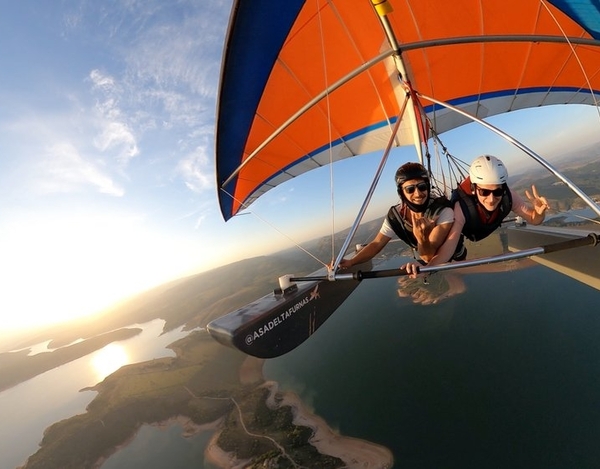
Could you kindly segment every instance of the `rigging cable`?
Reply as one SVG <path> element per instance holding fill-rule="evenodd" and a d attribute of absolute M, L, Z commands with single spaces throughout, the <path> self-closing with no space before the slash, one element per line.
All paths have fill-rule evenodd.
<path fill-rule="evenodd" d="M 569 46 L 574 57 L 583 75 L 590 93 L 592 100 L 600 121 L 600 103 L 597 98 L 585 68 L 573 44 L 560 23 L 550 8 L 545 0 L 540 0 L 540 2 L 550 16 Z M 597 220 L 587 219 L 595 223 L 599 223 Z M 585 218 L 584 216 L 579 218 Z"/>
<path fill-rule="evenodd" d="M 333 157 L 332 127 L 331 124 L 331 108 L 326 55 L 324 39 L 324 30 L 322 22 L 322 18 L 320 0 L 316 0 L 316 7 L 318 20 L 321 51 L 321 56 L 323 68 L 324 87 L 326 91 L 325 97 L 326 109 L 326 116 L 329 146 L 328 150 L 329 158 L 330 199 L 331 221 L 331 233 L 330 237 L 331 247 L 331 261 L 332 263 L 335 250 L 335 207 L 334 184 Z"/>
<path fill-rule="evenodd" d="M 326 6 L 330 8 L 333 14 L 342 26 L 347 36 L 347 40 L 356 54 L 365 65 L 360 73 L 365 73 L 372 86 L 372 89 L 386 118 L 389 129 L 393 139 L 399 144 L 397 137 L 398 130 L 396 125 L 392 119 L 388 117 L 384 100 L 376 84 L 370 71 L 370 67 L 380 62 L 380 60 L 365 59 L 359 47 L 341 15 L 333 2 L 328 1 Z M 328 99 L 327 106 L 329 131 L 330 179 L 331 203 L 332 220 L 331 241 L 331 252 L 332 260 L 331 265 L 335 264 L 335 207 L 333 167 L 333 139 L 331 133 L 331 110 L 329 101 L 330 89 L 327 74 L 324 75 L 326 88 L 325 95 Z M 326 7 L 320 8 L 319 0 L 317 0 L 317 8 L 321 38 L 322 55 L 324 64 L 326 64 L 326 57 L 324 43 L 324 29 L 322 23 L 322 10 Z M 379 6 L 375 6 L 375 10 L 383 9 L 382 11 L 388 10 L 384 0 Z M 383 53 L 386 56 L 392 53 Z M 342 246 L 341 251 L 346 250 Z M 404 110 L 400 114 L 402 117 Z"/>
<path fill-rule="evenodd" d="M 327 266 L 327 264 L 319 259 L 314 255 L 306 249 L 304 248 L 296 241 L 288 235 L 283 232 L 271 223 L 266 220 L 250 209 L 249 211 L 237 215 L 235 216 L 239 216 L 247 214 L 251 214 L 259 220 L 290 241 L 298 248 L 304 252 L 323 266 Z M 220 189 L 233 200 L 239 203 L 242 209 L 247 209 L 249 206 L 242 201 L 238 199 L 223 188 Z"/>
<path fill-rule="evenodd" d="M 587 84 L 588 88 L 590 92 L 595 106 L 597 111 L 600 119 L 600 104 L 597 99 L 590 81 L 585 69 L 572 43 L 557 19 L 548 6 L 545 0 L 540 0 L 541 3 L 551 17 L 554 22 L 567 42 L 582 72 Z"/>

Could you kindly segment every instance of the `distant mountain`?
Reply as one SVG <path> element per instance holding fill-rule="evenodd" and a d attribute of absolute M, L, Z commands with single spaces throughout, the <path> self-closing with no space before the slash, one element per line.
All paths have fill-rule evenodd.
<path fill-rule="evenodd" d="M 517 178 L 511 178 L 511 188 L 521 193 L 526 189 L 531 190 L 531 185 L 535 184 L 539 194 L 545 196 L 548 200 L 552 209 L 562 211 L 582 208 L 584 203 L 569 187 L 547 171 L 534 171 L 521 175 Z M 589 196 L 600 201 L 600 156 L 595 156 L 593 159 L 566 161 L 559 168 L 562 173 Z"/>

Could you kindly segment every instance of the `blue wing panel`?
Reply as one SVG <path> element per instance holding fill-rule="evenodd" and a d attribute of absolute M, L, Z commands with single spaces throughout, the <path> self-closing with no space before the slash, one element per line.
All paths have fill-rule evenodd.
<path fill-rule="evenodd" d="M 549 2 L 569 16 L 582 26 L 595 39 L 600 39 L 600 2 L 597 0 L 550 0 Z"/>
<path fill-rule="evenodd" d="M 241 1 L 237 0 L 232 10 L 221 75 L 220 101 L 217 105 L 220 109 L 216 130 L 216 151 L 219 158 L 216 164 L 217 186 L 220 190 L 221 185 L 241 163 L 240 159 L 245 145 L 245 139 L 239 136 L 247 136 L 266 82 L 280 50 L 305 0 L 287 0 L 283 1 L 261 0 Z M 232 201 L 230 197 L 219 197 L 221 204 L 221 210 L 226 220 L 232 216 Z M 224 190 L 233 194 L 235 179 Z M 221 97 L 227 97 L 226 102 Z"/>

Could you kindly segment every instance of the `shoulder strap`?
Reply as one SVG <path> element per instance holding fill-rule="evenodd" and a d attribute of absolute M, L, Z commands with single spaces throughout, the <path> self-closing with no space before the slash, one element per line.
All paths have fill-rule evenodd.
<path fill-rule="evenodd" d="M 512 195 L 510 190 L 507 186 L 505 192 L 505 193 L 500 204 L 500 215 L 502 221 L 510 212 L 511 212 L 513 203 L 512 202 Z"/>
<path fill-rule="evenodd" d="M 417 248 L 417 243 L 416 239 L 412 233 L 412 226 L 407 223 L 402 217 L 398 209 L 398 206 L 392 206 L 389 210 L 387 216 L 388 222 L 399 239 L 400 239 L 413 248 Z"/>
<path fill-rule="evenodd" d="M 452 208 L 453 204 L 446 196 L 441 196 L 431 200 L 426 212 L 428 216 L 432 218 L 438 215 L 443 209 L 448 208 Z"/>
<path fill-rule="evenodd" d="M 451 200 L 459 203 L 465 218 L 465 224 L 462 230 L 462 234 L 472 241 L 477 240 L 477 235 L 481 228 L 482 223 L 479 218 L 479 214 L 477 210 L 476 203 L 473 196 L 468 194 L 460 187 L 457 187 L 452 193 Z"/>

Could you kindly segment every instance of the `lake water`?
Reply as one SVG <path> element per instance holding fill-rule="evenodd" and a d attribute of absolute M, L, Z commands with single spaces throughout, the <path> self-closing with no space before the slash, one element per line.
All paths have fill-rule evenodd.
<path fill-rule="evenodd" d="M 86 407 L 98 393 L 91 391 L 79 391 L 84 388 L 95 385 L 122 365 L 163 357 L 175 355 L 173 351 L 164 347 L 189 333 L 178 329 L 162 335 L 164 320 L 156 320 L 143 324 L 131 325 L 142 328 L 143 332 L 130 339 L 110 344 L 93 353 L 44 373 L 0 393 L 0 469 L 12 469 L 25 462 L 28 456 L 36 452 L 44 430 L 53 423 L 85 411 Z M 42 347 L 35 347 L 36 352 L 44 353 Z"/>
<path fill-rule="evenodd" d="M 147 469 L 179 469 L 200 468 L 208 469 L 215 467 L 204 461 L 204 451 L 212 435 L 213 431 L 204 431 L 190 437 L 181 437 L 185 430 L 179 423 L 164 428 L 148 425 L 143 425 L 132 442 L 126 447 L 109 457 L 103 465 L 102 469 L 142 468 Z"/>
<path fill-rule="evenodd" d="M 600 459 L 600 292 L 539 265 L 529 268 L 496 273 L 458 274 L 452 279 L 466 290 L 434 305 L 415 304 L 411 296 L 399 296 L 397 278 L 366 280 L 309 341 L 283 357 L 266 361 L 264 368 L 265 378 L 278 381 L 284 389 L 294 390 L 320 416 L 343 435 L 363 439 L 391 448 L 398 468 L 596 468 Z M 36 450 L 45 426 L 83 411 L 97 393 L 78 391 L 99 381 L 93 359 L 100 351 L 0 393 L 0 468 L 13 469 Z M 144 425 L 129 445 L 109 458 L 101 469 L 212 467 L 203 460 L 210 431 L 183 438 L 181 425 L 175 424 L 166 428 Z M 173 354 L 165 346 L 188 333 L 177 331 L 159 337 L 163 321 L 143 324 L 144 334 L 118 344 L 125 346 L 131 363 Z M 432 281 L 429 288 L 444 287 L 445 283 Z"/>
<path fill-rule="evenodd" d="M 600 292 L 543 267 L 535 267 L 503 273 L 467 275 L 463 277 L 466 292 L 431 306 L 415 305 L 409 298 L 397 296 L 396 280 L 366 281 L 308 342 L 286 356 L 268 361 L 264 367 L 265 375 L 297 393 L 321 416 L 343 435 L 365 439 L 391 448 L 397 468 L 596 468 L 600 462 Z"/>
<path fill-rule="evenodd" d="M 580 223 L 584 220 L 592 220 L 598 217 L 595 211 L 588 207 L 576 210 L 570 210 L 567 212 L 559 213 L 556 215 L 547 216 L 546 220 L 549 221 L 555 218 L 562 218 L 561 223 L 565 224 L 570 223 Z"/>

